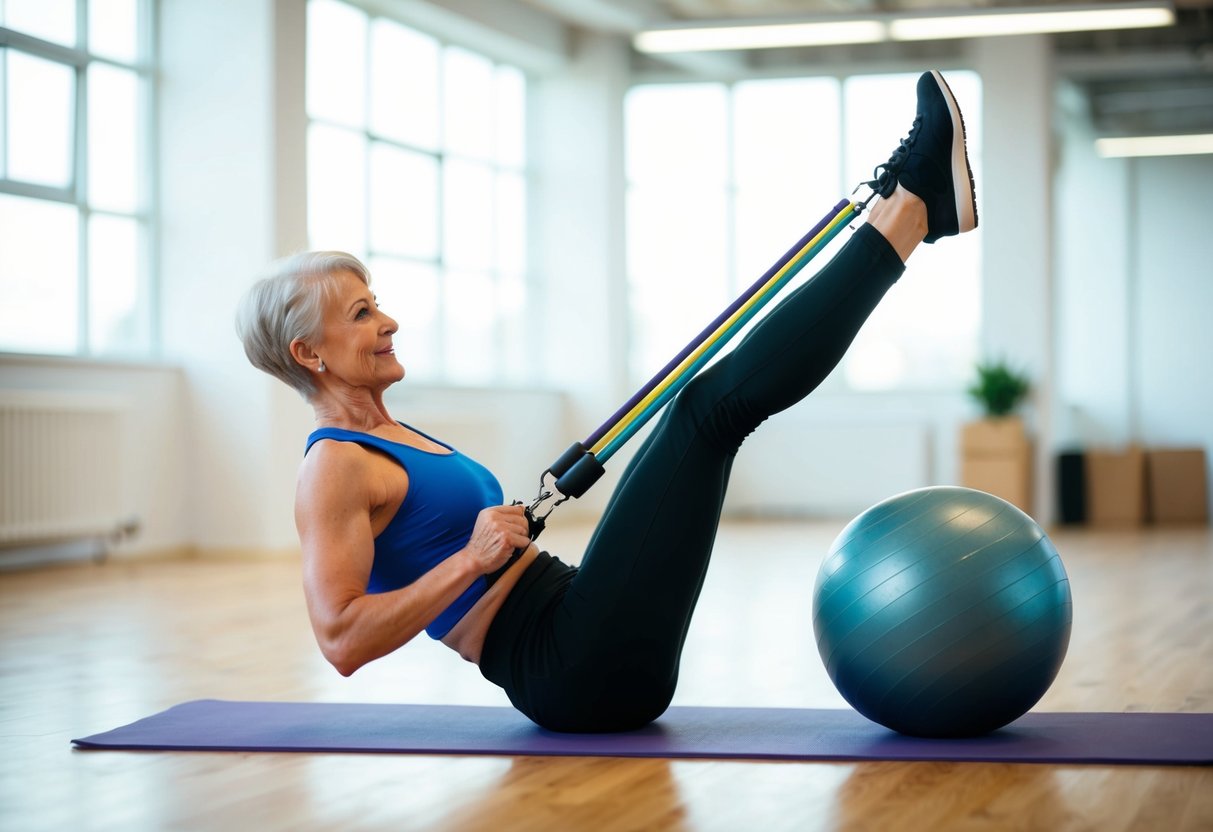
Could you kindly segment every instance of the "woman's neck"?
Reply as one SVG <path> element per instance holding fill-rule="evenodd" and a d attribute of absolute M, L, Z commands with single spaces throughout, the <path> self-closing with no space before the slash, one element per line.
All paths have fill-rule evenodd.
<path fill-rule="evenodd" d="M 317 427 L 333 427 L 371 433 L 377 428 L 396 425 L 383 402 L 382 394 L 366 390 L 358 390 L 342 394 L 327 392 L 312 402 Z"/>

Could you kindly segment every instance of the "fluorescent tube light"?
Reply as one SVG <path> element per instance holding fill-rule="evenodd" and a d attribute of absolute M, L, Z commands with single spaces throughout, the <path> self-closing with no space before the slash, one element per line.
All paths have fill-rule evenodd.
<path fill-rule="evenodd" d="M 634 46 L 639 52 L 654 53 L 734 50 L 878 42 L 886 39 L 885 23 L 870 19 L 829 22 L 773 24 L 734 26 L 712 26 L 645 30 L 634 37 Z"/>
<path fill-rule="evenodd" d="M 1168 6 L 1153 4 L 1136 6 L 1089 8 L 1047 11 L 994 12 L 934 17 L 912 17 L 890 20 L 889 33 L 893 40 L 929 40 L 1063 32 L 1142 28 L 1172 25 L 1175 19 L 1173 11 Z"/>
<path fill-rule="evenodd" d="M 1207 154 L 1213 153 L 1213 133 L 1182 135 L 1111 138 L 1097 139 L 1095 143 L 1096 152 L 1103 157 L 1129 157 Z"/>
<path fill-rule="evenodd" d="M 1142 28 L 1172 25 L 1176 19 L 1170 4 L 1164 0 L 1152 0 L 1131 5 L 1082 5 L 1048 10 L 984 10 L 945 16 L 903 16 L 879 15 L 800 22 L 729 24 L 711 23 L 695 26 L 654 28 L 637 33 L 632 42 L 639 52 L 655 53 L 738 50 L 878 42 L 891 39 L 901 41 L 984 37 L 1021 34 Z"/>

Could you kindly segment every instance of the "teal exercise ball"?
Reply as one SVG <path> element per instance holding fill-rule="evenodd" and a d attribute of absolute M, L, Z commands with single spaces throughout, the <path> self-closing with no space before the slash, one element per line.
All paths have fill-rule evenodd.
<path fill-rule="evenodd" d="M 994 495 L 959 487 L 932 487 L 912 491 L 887 499 L 859 515 L 841 531 L 820 567 L 814 591 L 813 624 L 820 655 L 837 690 L 860 714 L 899 733 L 925 737 L 962 737 L 986 734 L 1010 723 L 1028 711 L 1048 689 L 1064 660 L 1071 632 L 1072 602 L 1068 578 L 1056 549 L 1042 529 L 1027 514 Z"/>

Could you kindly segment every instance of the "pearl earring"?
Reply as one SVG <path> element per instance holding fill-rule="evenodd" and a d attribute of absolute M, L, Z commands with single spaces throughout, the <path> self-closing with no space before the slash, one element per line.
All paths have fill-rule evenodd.
<path fill-rule="evenodd" d="M 323 360 L 320 360 L 317 368 L 317 372 L 324 373 L 326 368 Z"/>

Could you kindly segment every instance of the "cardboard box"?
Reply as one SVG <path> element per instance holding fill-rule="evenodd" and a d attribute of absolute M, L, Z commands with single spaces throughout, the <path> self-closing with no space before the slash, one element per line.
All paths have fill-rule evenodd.
<path fill-rule="evenodd" d="M 1147 495 L 1150 521 L 1159 524 L 1208 524 L 1208 497 L 1206 455 L 1202 448 L 1183 449 L 1149 449 L 1146 454 Z"/>
<path fill-rule="evenodd" d="M 961 436 L 961 485 L 990 493 L 1003 499 L 1031 515 L 1032 448 L 1021 419 L 1011 417 L 1000 419 L 987 419 L 963 425 Z"/>
<path fill-rule="evenodd" d="M 1023 421 L 1018 416 L 994 419 L 985 419 L 965 424 L 962 428 L 961 438 L 962 452 L 966 455 L 982 456 L 1021 452 L 1029 443 Z"/>
<path fill-rule="evenodd" d="M 1145 470 L 1145 454 L 1140 448 L 1132 447 L 1123 450 L 1091 450 L 1086 455 L 1086 468 L 1087 520 L 1092 526 L 1141 526 L 1146 519 Z"/>

